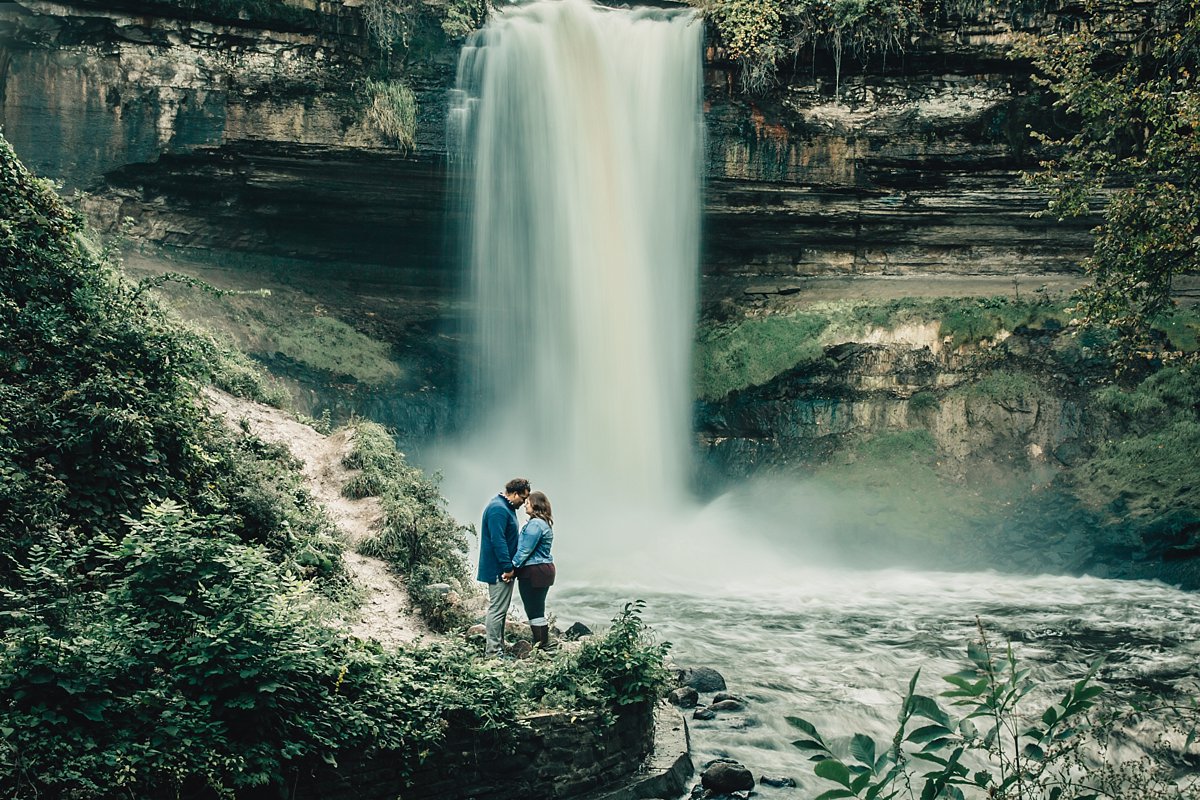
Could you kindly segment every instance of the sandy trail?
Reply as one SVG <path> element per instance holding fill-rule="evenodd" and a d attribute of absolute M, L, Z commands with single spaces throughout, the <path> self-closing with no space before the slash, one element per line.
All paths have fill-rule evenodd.
<path fill-rule="evenodd" d="M 293 455 L 303 463 L 302 474 L 309 490 L 341 531 L 347 543 L 343 558 L 353 579 L 365 592 L 360 619 L 352 620 L 351 631 L 360 638 L 374 638 L 387 647 L 409 642 L 430 632 L 415 613 L 405 583 L 381 560 L 360 554 L 353 548 L 382 525 L 382 512 L 377 498 L 351 499 L 341 495 L 341 489 L 353 473 L 341 464 L 353 443 L 353 431 L 345 428 L 328 437 L 292 418 L 285 412 L 208 387 L 202 392 L 210 409 L 223 416 L 233 428 L 245 419 L 252 434 L 267 442 L 285 445 Z"/>

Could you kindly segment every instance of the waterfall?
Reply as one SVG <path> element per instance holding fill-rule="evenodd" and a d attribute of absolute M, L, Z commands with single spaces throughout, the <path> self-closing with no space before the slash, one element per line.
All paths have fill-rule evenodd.
<path fill-rule="evenodd" d="M 517 473 L 555 491 L 660 504 L 683 498 L 687 481 L 691 416 L 691 353 L 697 291 L 702 125 L 700 110 L 702 25 L 691 10 L 610 9 L 579 0 L 557 0 L 503 8 L 463 49 L 451 105 L 449 134 L 463 188 L 473 321 L 468 395 L 474 398 L 475 454 L 490 465 L 492 486 Z"/>

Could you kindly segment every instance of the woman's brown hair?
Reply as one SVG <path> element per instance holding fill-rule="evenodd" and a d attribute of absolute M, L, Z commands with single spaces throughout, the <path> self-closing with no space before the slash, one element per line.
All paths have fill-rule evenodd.
<path fill-rule="evenodd" d="M 553 528 L 553 521 L 551 505 L 546 495 L 541 492 L 535 491 L 530 494 L 528 498 L 531 509 L 530 517 L 535 517 L 543 520 Z"/>

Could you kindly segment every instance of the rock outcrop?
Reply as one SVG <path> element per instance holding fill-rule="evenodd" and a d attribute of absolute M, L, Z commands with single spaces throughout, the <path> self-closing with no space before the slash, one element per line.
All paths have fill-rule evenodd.
<path fill-rule="evenodd" d="M 337 388 L 265 353 L 268 365 L 299 382 L 312 407 L 372 415 L 419 438 L 445 428 L 459 369 L 452 340 L 463 328 L 453 301 L 462 284 L 452 248 L 459 204 L 447 172 L 446 110 L 459 46 L 437 31 L 414 44 L 393 71 L 415 90 L 419 107 L 416 146 L 410 153 L 393 147 L 367 119 L 364 83 L 374 52 L 353 2 L 279 3 L 298 10 L 269 19 L 233 18 L 166 0 L 22 0 L 0 6 L 0 33 L 7 41 L 0 62 L 0 121 L 19 154 L 38 172 L 86 193 L 81 204 L 102 228 L 127 224 L 136 240 L 188 251 L 236 270 L 272 269 L 301 286 L 338 279 L 352 288 L 330 311 L 348 320 L 363 319 L 367 305 L 352 298 L 386 295 L 405 308 L 386 326 L 397 351 L 439 354 L 399 402 L 359 385 L 343 399 Z M 703 282 L 705 302 L 743 301 L 757 292 L 791 292 L 810 276 L 926 276 L 932 281 L 965 275 L 1055 274 L 1071 270 L 1088 247 L 1088 219 L 1069 225 L 1030 216 L 1043 201 L 1021 182 L 1020 170 L 1034 164 L 1025 124 L 1043 121 L 1046 105 L 1031 85 L 1028 65 L 1006 57 L 1015 31 L 1055 25 L 1046 14 L 1019 17 L 1005 2 L 981 5 L 977 18 L 939 21 L 901 57 L 853 65 L 848 58 L 836 77 L 831 54 L 818 50 L 762 99 L 737 93 L 734 68 L 712 47 L 705 70 L 706 163 Z M 701 431 L 725 463 L 743 468 L 778 451 L 793 459 L 812 443 L 873 419 L 905 417 L 905 388 L 953 378 L 954 369 L 916 353 L 879 348 L 852 352 L 821 373 L 792 375 L 701 412 Z M 1030 441 L 1049 453 L 1061 443 L 1040 434 Z M 943 429 L 961 417 L 944 410 Z"/>
<path fill-rule="evenodd" d="M 205 19 L 164 2 L 60 2 L 21 0 L 0 14 L 9 45 L 3 108 L 6 135 L 34 170 L 95 194 L 94 216 L 113 225 L 130 216 L 142 238 L 175 245 L 389 266 L 425 287 L 444 268 L 449 184 L 445 175 L 445 116 L 458 45 L 443 38 L 425 42 L 404 64 L 404 79 L 416 90 L 420 111 L 415 152 L 398 152 L 368 123 L 362 87 L 371 48 L 353 4 L 324 0 L 299 22 Z M 752 99 L 735 92 L 735 70 L 712 48 L 706 72 L 707 178 L 704 265 L 709 295 L 738 296 L 748 282 L 816 274 L 1007 273 L 1070 270 L 1087 246 L 1088 220 L 1071 227 L 1029 217 L 1043 202 L 1020 181 L 1019 170 L 1032 164 L 1025 124 L 1044 115 L 1044 102 L 1033 94 L 1027 65 L 1005 57 L 1015 28 L 1053 25 L 1047 16 L 1018 19 L 1002 4 L 984 5 L 977 20 L 942 20 L 901 58 L 862 65 L 845 64 L 835 80 L 832 55 L 819 51 L 766 98 Z"/>

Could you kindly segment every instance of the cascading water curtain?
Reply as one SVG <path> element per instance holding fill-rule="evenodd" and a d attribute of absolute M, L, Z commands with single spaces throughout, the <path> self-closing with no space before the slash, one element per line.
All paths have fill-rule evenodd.
<path fill-rule="evenodd" d="M 691 351 L 696 307 L 702 146 L 701 91 L 702 24 L 691 10 L 610 9 L 579 0 L 561 0 L 504 8 L 463 49 L 450 117 L 451 139 L 463 177 L 475 323 L 475 418 L 492 442 L 518 455 L 512 461 L 600 495 L 658 503 L 685 493 L 691 424 Z"/>

